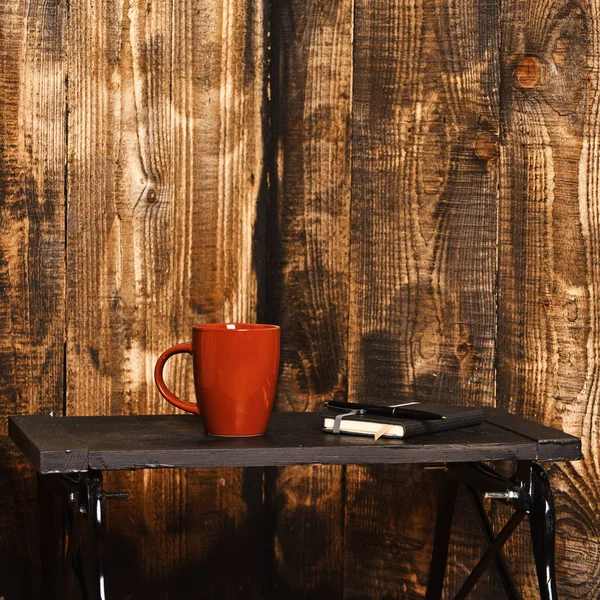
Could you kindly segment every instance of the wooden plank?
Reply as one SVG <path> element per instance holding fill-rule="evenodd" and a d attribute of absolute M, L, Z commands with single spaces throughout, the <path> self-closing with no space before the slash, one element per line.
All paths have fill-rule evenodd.
<path fill-rule="evenodd" d="M 201 449 L 197 447 L 143 449 L 90 451 L 89 458 L 91 468 L 113 470 L 181 467 L 188 468 L 229 466 L 233 467 L 258 466 L 368 464 L 390 463 L 395 464 L 424 463 L 439 464 L 449 462 L 511 460 L 535 460 L 537 456 L 537 444 L 508 432 L 490 430 L 486 428 L 477 433 L 473 440 L 466 443 L 464 438 L 453 439 L 441 433 L 426 442 L 392 443 L 377 446 L 355 443 L 341 445 L 337 437 L 327 444 L 299 446 L 295 443 L 254 448 L 250 450 L 234 447 Z M 316 479 L 319 469 L 310 469 L 301 479 L 304 485 L 321 485 L 310 481 Z M 564 460 L 564 452 L 557 455 L 560 460 Z"/>
<path fill-rule="evenodd" d="M 350 395 L 403 398 L 456 403 L 493 402 L 494 292 L 497 171 L 495 157 L 498 72 L 488 54 L 497 55 L 498 33 L 493 28 L 498 5 L 492 0 L 485 2 L 476 10 L 469 0 L 461 0 L 451 5 L 418 2 L 407 7 L 399 3 L 357 4 L 355 75 L 353 122 L 353 193 L 350 376 Z M 465 17 L 490 21 L 488 30 L 457 17 L 464 12 Z M 398 61 L 399 54 L 412 51 L 411 60 Z"/>
<path fill-rule="evenodd" d="M 576 461 L 582 459 L 582 446 L 581 442 L 578 438 L 577 441 L 556 440 L 538 442 L 538 461 L 544 461 L 557 460 L 552 457 L 563 456 L 558 460 Z"/>
<path fill-rule="evenodd" d="M 494 404 L 494 366 L 498 116 L 499 4 L 496 0 L 414 1 L 356 0 L 353 109 L 352 214 L 349 355 L 349 394 L 352 399 L 376 399 L 384 401 L 421 400 L 463 404 Z M 411 520 L 386 524 L 387 532 L 399 545 L 351 545 L 346 554 L 346 597 L 384 596 L 423 597 L 429 560 L 421 541 L 434 504 L 424 475 L 403 471 L 397 482 L 398 489 L 411 489 L 404 499 L 394 499 L 396 509 L 411 515 Z M 379 471 L 349 469 L 346 538 L 351 540 L 357 528 L 374 531 L 381 527 L 377 515 L 390 500 L 378 483 Z M 451 551 L 450 562 L 461 553 L 461 564 L 476 564 L 480 551 L 473 542 L 476 523 L 473 519 L 453 530 L 457 549 Z M 480 582 L 474 597 L 492 598 L 490 579 Z M 456 590 L 463 575 L 454 568 L 449 574 L 449 588 Z M 367 571 L 378 568 L 377 588 L 368 586 Z M 402 578 L 397 575 L 398 564 L 407 570 Z"/>
<path fill-rule="evenodd" d="M 66 119 L 64 42 L 66 22 L 66 4 L 60 1 L 0 0 L 0 436 L 6 435 L 9 414 L 61 414 L 64 400 L 64 219 L 65 123 Z M 36 492 L 35 474 L 14 446 L 4 438 L 0 440 L 0 595 L 6 598 L 39 597 L 39 560 L 35 506 Z"/>
<path fill-rule="evenodd" d="M 345 598 L 424 598 L 424 592 L 419 596 L 413 591 L 416 586 L 422 587 L 417 578 L 422 576 L 419 571 L 428 570 L 433 538 L 433 527 L 435 511 L 435 481 L 432 475 L 417 477 L 415 469 L 407 466 L 396 467 L 379 465 L 362 470 L 355 468 L 347 481 L 346 494 L 346 553 L 355 558 L 360 557 L 361 563 L 353 563 L 352 568 L 361 575 L 350 572 L 351 567 L 346 558 L 346 581 L 344 593 Z M 406 502 L 407 498 L 416 498 L 419 502 Z M 362 471 L 362 477 L 355 476 Z"/>
<path fill-rule="evenodd" d="M 485 420 L 499 427 L 502 427 L 543 444 L 547 443 L 562 444 L 577 444 L 578 438 L 561 430 L 528 420 L 501 408 L 484 407 Z"/>
<path fill-rule="evenodd" d="M 58 1 L 1 1 L 0 6 L 0 53 L 3 57 L 0 63 L 0 394 L 0 436 L 7 432 L 7 416 L 11 414 L 61 413 L 63 401 L 64 287 L 64 220 L 65 124 L 66 120 L 64 34 L 66 23 L 66 6 Z"/>
<path fill-rule="evenodd" d="M 576 2 L 502 2 L 503 82 L 498 322 L 498 405 L 549 426 L 557 427 L 582 438 L 582 463 L 552 466 L 548 469 L 555 496 L 558 518 L 557 579 L 561 598 L 596 598 L 600 593 L 600 567 L 596 558 L 600 549 L 598 498 L 598 404 L 599 292 L 598 161 L 597 140 L 600 130 L 596 107 L 599 99 L 600 56 L 597 40 L 600 23 L 597 2 Z M 537 594 L 529 542 L 526 529 L 509 548 L 509 557 L 525 598 Z"/>
<path fill-rule="evenodd" d="M 11 420 L 13 440 L 36 461 L 46 452 L 57 452 L 76 447 L 87 452 L 90 467 L 98 470 L 127 469 L 230 467 L 308 464 L 424 463 L 463 462 L 514 459 L 537 459 L 538 440 L 488 422 L 476 426 L 418 436 L 404 440 L 383 438 L 375 442 L 370 437 L 327 434 L 321 430 L 322 416 L 317 412 L 274 413 L 266 435 L 248 438 L 224 438 L 204 435 L 199 418 L 176 415 L 50 418 L 46 417 L 22 417 Z M 554 444 L 553 460 L 564 460 L 569 448 L 564 444 Z M 64 460 L 63 473 L 75 470 Z M 577 448 L 577 438 L 572 438 L 571 446 Z M 513 417 L 518 426 L 523 420 Z"/>
<path fill-rule="evenodd" d="M 581 440 L 562 431 L 523 419 L 519 419 L 513 414 L 498 408 L 486 408 L 486 421 L 500 427 L 504 427 L 511 431 L 537 441 L 538 451 L 538 460 L 556 460 L 561 453 L 565 460 L 579 460 L 581 456 Z"/>
<path fill-rule="evenodd" d="M 276 409 L 285 411 L 314 410 L 338 392 L 345 393 L 347 381 L 348 275 L 350 180 L 350 107 L 351 101 L 353 0 L 285 0 L 271 3 L 271 104 L 272 148 L 271 183 L 272 205 L 268 215 L 267 242 L 271 259 L 267 268 L 265 318 L 282 325 L 282 347 L 280 381 Z M 267 470 L 267 505 L 270 512 L 270 565 L 265 594 L 269 598 L 341 597 L 343 540 L 343 469 L 316 466 L 306 469 Z M 296 532 L 300 530 L 306 533 L 300 540 Z"/>
<path fill-rule="evenodd" d="M 33 468 L 42 473 L 46 474 L 54 472 L 63 473 L 88 471 L 88 455 L 87 446 L 66 430 L 60 418 L 44 419 L 28 419 L 24 417 L 10 417 L 9 422 L 9 436 L 31 463 Z"/>
<path fill-rule="evenodd" d="M 158 354 L 175 343 L 188 340 L 193 322 L 254 319 L 258 291 L 256 269 L 261 257 L 252 251 L 260 192 L 264 182 L 263 154 L 265 85 L 264 64 L 265 43 L 263 2 L 258 0 L 215 0 L 202 4 L 164 0 L 148 3 L 85 1 L 71 5 L 69 43 L 69 158 L 67 236 L 69 275 L 67 406 L 69 414 L 167 413 L 176 411 L 156 393 L 151 374 Z M 179 573 L 190 572 L 197 593 L 209 593 L 217 579 L 224 592 L 243 598 L 253 592 L 241 568 L 236 579 L 214 569 L 208 576 L 189 565 L 204 561 L 216 532 L 227 522 L 231 530 L 248 528 L 238 505 L 261 500 L 260 490 L 245 494 L 245 474 L 227 477 L 229 502 L 222 502 L 223 494 L 206 495 L 204 509 L 207 523 L 197 536 L 186 536 L 186 523 L 202 499 L 197 495 L 208 488 L 217 490 L 214 472 L 207 482 L 179 471 L 149 472 L 107 478 L 107 486 L 129 489 L 132 495 L 127 514 L 117 507 L 108 511 L 115 561 L 126 551 L 136 562 L 135 570 L 114 584 L 122 595 L 156 591 L 166 597 L 165 582 L 174 585 Z M 191 371 L 185 358 L 172 360 L 167 373 L 168 383 L 183 397 L 193 398 Z M 226 540 L 232 550 L 235 535 Z M 173 508 L 173 496 L 181 499 Z"/>

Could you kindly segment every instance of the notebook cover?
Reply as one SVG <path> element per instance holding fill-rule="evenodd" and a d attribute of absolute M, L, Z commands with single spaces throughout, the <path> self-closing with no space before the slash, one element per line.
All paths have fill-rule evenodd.
<path fill-rule="evenodd" d="M 341 420 L 348 420 L 400 425 L 404 426 L 404 435 L 402 439 L 425 434 L 478 425 L 484 421 L 484 412 L 482 407 L 453 406 L 429 403 L 419 403 L 412 406 L 416 409 L 427 410 L 445 415 L 447 419 L 426 420 L 386 417 L 375 415 L 350 415 Z M 322 414 L 324 418 L 334 418 L 342 412 L 332 410 Z M 371 436 L 371 434 L 363 434 L 352 432 L 356 435 L 364 435 Z M 325 431 L 332 433 L 331 429 Z M 343 431 L 339 433 L 349 433 Z"/>

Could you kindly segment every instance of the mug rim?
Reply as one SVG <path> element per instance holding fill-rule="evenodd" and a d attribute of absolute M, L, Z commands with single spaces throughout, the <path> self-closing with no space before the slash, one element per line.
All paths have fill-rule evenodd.
<path fill-rule="evenodd" d="M 193 331 L 227 332 L 242 332 L 271 331 L 280 329 L 279 325 L 254 323 L 241 323 L 233 322 L 229 323 L 224 322 L 220 323 L 212 323 L 196 324 L 192 326 Z"/>

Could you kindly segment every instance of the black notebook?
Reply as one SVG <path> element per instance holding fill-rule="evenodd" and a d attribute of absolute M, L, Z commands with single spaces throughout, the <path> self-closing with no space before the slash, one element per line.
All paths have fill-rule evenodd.
<path fill-rule="evenodd" d="M 323 414 L 323 429 L 327 432 L 334 433 L 336 417 L 343 415 L 339 423 L 339 433 L 356 435 L 371 436 L 376 439 L 380 437 L 395 438 L 406 438 L 425 434 L 478 425 L 484 421 L 484 413 L 482 407 L 449 406 L 440 404 L 421 403 L 410 406 L 417 409 L 435 412 L 445 415 L 446 419 L 427 420 L 387 417 L 372 415 L 347 414 L 347 412 L 331 411 Z"/>

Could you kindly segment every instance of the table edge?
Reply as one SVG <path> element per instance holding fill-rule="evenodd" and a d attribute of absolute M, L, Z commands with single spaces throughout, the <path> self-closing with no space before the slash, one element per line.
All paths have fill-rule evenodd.
<path fill-rule="evenodd" d="M 335 465 L 364 464 L 438 464 L 458 462 L 516 460 L 571 461 L 581 459 L 581 442 L 579 438 L 525 419 L 498 408 L 486 407 L 486 420 L 492 425 L 509 431 L 522 438 L 523 442 L 499 449 L 497 445 L 483 443 L 464 448 L 459 460 L 455 459 L 456 454 L 444 452 L 444 447 L 436 444 L 414 447 L 407 446 L 373 447 L 375 452 L 370 455 L 368 446 L 344 447 L 344 456 L 340 457 L 337 448 L 315 447 L 314 452 L 308 447 L 288 448 L 283 459 L 273 455 L 272 449 L 216 449 L 204 452 L 201 461 L 192 459 L 196 450 L 189 450 L 189 461 L 184 450 L 156 450 L 157 461 L 147 462 L 141 456 L 136 464 L 135 453 L 129 452 L 91 450 L 76 436 L 63 427 L 61 420 L 69 417 L 45 418 L 53 420 L 51 431 L 43 430 L 44 444 L 36 446 L 31 438 L 37 429 L 39 437 L 41 415 L 9 417 L 9 436 L 34 467 L 42 474 L 83 472 L 91 469 L 102 470 L 131 470 L 161 468 L 265 467 L 319 464 Z M 394 460 L 393 453 L 402 447 L 402 460 Z M 307 413 L 275 413 L 299 415 Z"/>
<path fill-rule="evenodd" d="M 39 427 L 39 421 L 30 419 L 26 415 L 9 417 L 8 429 L 9 437 L 29 461 L 36 470 L 43 474 L 83 472 L 89 470 L 88 449 L 78 438 L 67 431 L 60 422 L 61 417 L 52 418 L 54 436 L 46 438 L 45 443 L 41 446 L 37 445 L 32 441 L 31 436 Z M 60 440 L 60 445 L 56 444 Z"/>

